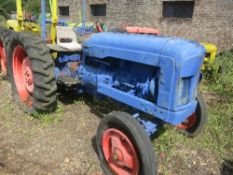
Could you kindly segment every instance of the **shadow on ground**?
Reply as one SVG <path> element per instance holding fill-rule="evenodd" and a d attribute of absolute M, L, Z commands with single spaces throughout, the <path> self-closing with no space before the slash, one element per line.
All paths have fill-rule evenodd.
<path fill-rule="evenodd" d="M 98 99 L 88 94 L 79 94 L 75 91 L 69 90 L 68 91 L 64 90 L 60 90 L 59 96 L 58 97 L 59 101 L 65 105 L 68 105 L 73 104 L 76 102 L 82 102 L 87 105 L 88 105 L 91 110 L 91 112 L 101 119 L 106 115 L 111 112 L 114 111 L 123 111 L 132 114 L 138 113 L 138 111 L 121 103 L 120 103 L 108 98 L 100 98 Z M 166 131 L 162 124 L 157 132 L 152 135 L 151 136 L 151 140 L 153 140 L 160 136 Z M 148 115 L 142 114 L 139 115 L 143 115 L 144 119 L 147 120 L 154 121 L 155 123 L 159 122 L 162 123 L 161 121 L 155 118 Z"/>
<path fill-rule="evenodd" d="M 229 160 L 224 160 L 222 164 L 221 165 L 221 170 L 220 168 L 221 175 L 232 175 L 233 173 L 233 161 Z"/>

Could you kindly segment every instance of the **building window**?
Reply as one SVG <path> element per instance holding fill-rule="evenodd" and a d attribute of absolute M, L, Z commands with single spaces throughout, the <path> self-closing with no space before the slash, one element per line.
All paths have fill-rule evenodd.
<path fill-rule="evenodd" d="M 167 18 L 171 17 L 180 18 L 191 18 L 193 17 L 194 5 L 194 1 L 165 1 L 167 2 L 163 2 L 163 17 Z"/>
<path fill-rule="evenodd" d="M 70 15 L 69 12 L 69 6 L 59 6 L 59 14 L 62 16 L 69 16 Z"/>
<path fill-rule="evenodd" d="M 106 16 L 106 4 L 97 4 L 89 6 L 91 7 L 91 14 L 94 16 Z"/>

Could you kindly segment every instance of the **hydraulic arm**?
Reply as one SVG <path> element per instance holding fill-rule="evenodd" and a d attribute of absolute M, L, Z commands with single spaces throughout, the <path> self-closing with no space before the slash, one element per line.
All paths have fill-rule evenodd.
<path fill-rule="evenodd" d="M 18 25 L 17 30 L 19 31 L 23 30 L 23 17 L 22 4 L 22 0 L 16 0 L 17 14 L 17 19 Z"/>
<path fill-rule="evenodd" d="M 51 8 L 52 19 L 51 22 L 52 20 L 51 33 L 51 39 L 53 44 L 57 43 L 56 42 L 56 28 L 58 20 L 57 11 L 57 0 L 50 0 L 50 4 Z"/>

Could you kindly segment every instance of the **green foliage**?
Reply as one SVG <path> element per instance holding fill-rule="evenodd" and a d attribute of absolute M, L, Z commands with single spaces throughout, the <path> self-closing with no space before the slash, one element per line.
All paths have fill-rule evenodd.
<path fill-rule="evenodd" d="M 6 23 L 6 18 L 5 20 L 4 16 L 0 15 L 0 27 L 5 27 Z"/>
<path fill-rule="evenodd" d="M 40 6 L 41 1 L 39 0 L 22 0 L 23 11 L 24 9 L 26 12 L 34 14 L 39 15 L 41 11 L 41 6 Z M 15 13 L 17 9 L 16 8 L 16 0 L 0 0 L 0 8 L 7 12 L 9 14 L 11 14 L 12 11 L 15 11 Z M 49 2 L 50 1 L 46 0 L 47 10 L 48 11 L 50 10 L 49 6 Z M 0 9 L 0 16 L 3 13 Z"/>
<path fill-rule="evenodd" d="M 215 65 L 216 67 L 220 67 L 222 69 L 218 72 L 215 72 L 212 77 L 208 80 L 204 81 L 206 85 L 206 87 L 205 85 L 206 90 L 213 91 L 219 95 L 224 98 L 233 97 L 233 50 L 225 52 L 224 52 L 218 55 L 216 59 Z"/>
<path fill-rule="evenodd" d="M 23 0 L 23 9 L 24 9 L 29 13 L 36 14 L 34 15 L 39 15 L 41 12 L 41 0 Z M 46 0 L 46 9 L 48 13 L 50 10 L 49 6 L 49 2 L 50 1 Z"/>
<path fill-rule="evenodd" d="M 4 9 L 4 10 L 10 14 L 12 11 L 16 11 L 16 0 L 0 0 L 0 7 Z"/>
<path fill-rule="evenodd" d="M 6 10 L 1 7 L 0 8 L 0 15 L 4 17 L 5 18 L 0 20 L 3 20 L 10 19 L 10 15 L 9 14 Z"/>
<path fill-rule="evenodd" d="M 40 14 L 40 10 L 41 12 L 40 7 L 41 9 L 40 4 L 40 0 L 24 0 L 23 3 L 23 7 L 28 13 L 37 14 L 37 15 Z"/>
<path fill-rule="evenodd" d="M 58 105 L 57 109 L 53 113 L 35 114 L 34 115 L 32 118 L 33 118 L 33 117 L 41 120 L 42 121 L 42 125 L 49 125 L 53 123 L 56 123 L 62 121 L 62 117 L 64 112 L 64 106 L 60 105 Z"/>

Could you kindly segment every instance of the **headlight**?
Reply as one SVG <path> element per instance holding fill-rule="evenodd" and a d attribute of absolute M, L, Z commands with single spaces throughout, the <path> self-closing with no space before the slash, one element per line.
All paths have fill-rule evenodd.
<path fill-rule="evenodd" d="M 190 82 L 191 78 L 181 78 L 178 83 L 177 89 L 177 93 L 176 104 L 179 105 L 183 105 L 188 103 L 189 101 L 189 96 Z"/>

